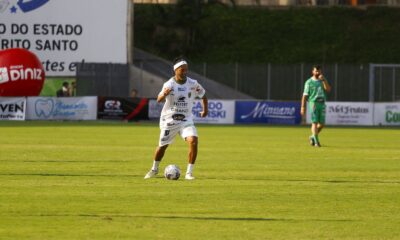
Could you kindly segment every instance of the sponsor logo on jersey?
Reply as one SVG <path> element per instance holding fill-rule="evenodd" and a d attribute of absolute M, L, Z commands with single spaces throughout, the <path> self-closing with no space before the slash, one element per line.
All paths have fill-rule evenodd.
<path fill-rule="evenodd" d="M 173 105 L 174 106 L 178 108 L 184 108 L 188 107 L 188 103 L 186 102 L 186 98 L 185 96 L 182 96 L 178 97 L 178 98 L 177 102 L 174 102 Z M 173 107 L 174 111 L 176 111 L 175 107 L 174 109 Z M 186 110 L 185 112 L 187 112 Z"/>
<path fill-rule="evenodd" d="M 184 92 L 185 90 L 186 92 L 186 88 L 184 87 L 178 87 L 178 91 Z"/>
<path fill-rule="evenodd" d="M 171 137 L 167 136 L 162 138 L 161 137 L 161 141 L 166 141 Z"/>
<path fill-rule="evenodd" d="M 185 115 L 181 114 L 175 114 L 173 115 L 172 116 L 173 121 L 174 120 L 181 121 L 187 121 L 185 119 Z"/>

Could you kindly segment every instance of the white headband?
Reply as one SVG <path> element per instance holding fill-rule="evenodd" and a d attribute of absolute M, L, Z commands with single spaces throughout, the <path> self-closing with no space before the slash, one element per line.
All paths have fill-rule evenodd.
<path fill-rule="evenodd" d="M 187 62 L 183 60 L 179 62 L 174 65 L 174 71 L 178 68 L 182 66 L 183 65 L 187 65 Z"/>

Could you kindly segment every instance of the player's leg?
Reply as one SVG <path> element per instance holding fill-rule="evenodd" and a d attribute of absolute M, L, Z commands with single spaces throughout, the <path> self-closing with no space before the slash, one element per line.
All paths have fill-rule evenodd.
<path fill-rule="evenodd" d="M 313 131 L 314 133 L 314 127 L 315 129 L 313 122 L 311 125 L 311 135 L 309 137 L 309 142 L 311 146 L 314 146 L 315 144 L 314 135 Z"/>
<path fill-rule="evenodd" d="M 326 112 L 326 105 L 323 103 L 319 103 L 317 109 L 318 107 L 318 116 L 317 133 L 317 137 L 318 143 L 314 146 L 321 147 L 321 145 L 319 139 L 319 135 L 323 128 L 324 128 Z"/>
<path fill-rule="evenodd" d="M 166 150 L 169 145 L 168 144 L 163 146 L 158 146 L 156 149 L 154 156 L 154 160 L 155 164 L 154 162 L 152 169 L 154 170 L 158 170 L 158 168 L 159 164 L 164 156 Z"/>
<path fill-rule="evenodd" d="M 319 136 L 319 132 L 318 127 L 319 123 L 313 123 L 313 129 L 312 133 L 313 131 L 314 146 L 318 147 L 322 146 L 320 145 Z"/>
<path fill-rule="evenodd" d="M 326 118 L 326 106 L 323 102 L 323 104 L 321 104 L 320 109 L 320 113 L 318 127 L 318 133 L 320 133 L 324 127 L 325 122 Z"/>
<path fill-rule="evenodd" d="M 321 132 L 324 126 L 323 124 L 319 123 L 318 122 L 317 128 L 318 134 Z"/>
<path fill-rule="evenodd" d="M 323 122 L 322 120 L 323 112 L 324 108 L 322 107 L 325 105 L 318 103 L 312 103 L 311 105 L 310 103 L 311 115 L 311 119 L 312 125 L 311 127 L 312 135 L 310 138 L 310 142 L 312 142 L 314 146 L 319 147 L 321 146 L 319 139 L 319 131 L 318 126 Z"/>
<path fill-rule="evenodd" d="M 318 123 L 312 123 L 311 128 L 312 135 L 311 137 L 313 144 L 313 146 L 317 146 L 319 144 L 318 131 Z"/>
<path fill-rule="evenodd" d="M 321 147 L 320 140 L 319 139 L 319 135 L 321 132 L 324 126 L 324 124 L 320 123 L 318 123 L 317 126 L 317 130 L 318 136 L 317 134 L 318 138 L 318 146 L 316 147 Z"/>
<path fill-rule="evenodd" d="M 317 147 L 321 147 L 320 141 L 319 139 L 319 135 L 321 128 L 320 130 L 321 122 L 322 110 L 322 105 L 320 103 L 316 103 L 316 116 L 315 121 L 314 138 L 315 142 L 314 146 Z"/>
<path fill-rule="evenodd" d="M 182 139 L 183 137 L 188 144 L 189 148 L 188 159 L 188 164 L 185 179 L 189 180 L 193 180 L 194 179 L 193 174 L 194 165 L 196 161 L 197 157 L 198 149 L 198 140 L 197 131 L 194 125 L 184 127 L 181 132 Z"/>
<path fill-rule="evenodd" d="M 195 164 L 196 158 L 197 158 L 198 146 L 198 138 L 194 136 L 190 136 L 192 137 L 187 137 L 186 140 L 188 142 L 189 148 L 188 160 L 189 164 Z"/>
<path fill-rule="evenodd" d="M 311 119 L 311 136 L 309 137 L 309 141 L 311 146 L 315 146 L 316 142 L 316 135 L 318 134 L 317 130 L 318 116 L 316 105 L 314 102 L 310 102 L 309 104 L 309 108 Z"/>
<path fill-rule="evenodd" d="M 194 165 L 196 161 L 198 149 L 198 137 L 194 136 L 189 136 L 191 137 L 186 137 L 186 142 L 187 142 L 189 146 L 188 161 L 187 171 L 186 172 L 185 179 L 189 180 L 193 180 L 194 179 L 193 174 Z"/>
<path fill-rule="evenodd" d="M 146 174 L 144 178 L 146 179 L 151 178 L 157 175 L 159 171 L 159 165 L 161 161 L 165 154 L 165 152 L 168 147 L 173 141 L 175 137 L 178 132 L 178 130 L 161 129 L 159 142 L 159 146 L 157 147 L 154 155 L 153 164 L 151 170 Z"/>

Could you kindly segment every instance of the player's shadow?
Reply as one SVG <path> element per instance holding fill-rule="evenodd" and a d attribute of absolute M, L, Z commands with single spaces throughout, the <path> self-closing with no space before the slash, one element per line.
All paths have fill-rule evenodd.
<path fill-rule="evenodd" d="M 336 184 L 358 184 L 356 183 L 363 184 L 367 183 L 370 184 L 400 184 L 400 181 L 395 181 L 373 180 L 336 180 L 334 179 L 330 180 L 308 179 L 275 179 L 269 178 L 271 179 L 265 178 L 241 178 L 240 181 L 259 181 L 282 182 L 314 182 Z M 83 174 L 79 174 L 57 173 L 0 173 L 0 176 L 31 176 L 54 177 L 122 177 L 139 178 L 143 178 L 143 175 L 125 174 L 89 174 L 91 173 Z M 233 178 L 218 178 L 208 177 L 210 178 L 205 177 L 196 181 L 209 180 L 227 181 L 238 180 Z M 154 179 L 161 179 L 165 178 L 161 174 Z"/>
<path fill-rule="evenodd" d="M 122 177 L 143 178 L 143 176 L 141 175 L 125 174 L 73 174 L 55 173 L 0 173 L 0 176 L 33 176 L 52 177 Z"/>
<path fill-rule="evenodd" d="M 139 218 L 158 219 L 177 220 L 182 219 L 187 220 L 210 221 L 210 220 L 215 221 L 256 221 L 254 222 L 261 221 L 274 221 L 297 222 L 354 222 L 360 220 L 350 219 L 300 219 L 278 218 L 251 217 L 233 217 L 199 216 L 165 216 L 138 215 L 124 215 L 116 214 L 118 215 L 109 214 L 105 215 L 101 214 L 76 214 L 78 215 L 72 214 L 41 214 L 39 215 L 29 215 L 31 218 L 32 216 L 39 217 L 81 217 L 96 218 L 100 218 L 104 220 L 112 220 L 116 218 Z"/>
<path fill-rule="evenodd" d="M 211 220 L 218 221 L 288 221 L 297 222 L 312 221 L 333 222 L 348 222 L 355 221 L 357 220 L 345 219 L 294 219 L 278 218 L 274 218 L 252 217 L 214 217 L 216 216 L 210 217 L 200 217 L 180 216 L 135 216 L 138 217 L 146 218 L 167 219 L 177 219 L 198 220 L 203 220 L 207 221 Z"/>
<path fill-rule="evenodd" d="M 334 180 L 336 179 L 329 180 L 309 179 L 282 179 L 262 178 L 241 178 L 240 181 L 261 181 L 282 182 L 315 182 L 324 183 L 341 184 L 354 183 L 358 183 L 365 184 L 363 183 L 380 184 L 400 184 L 400 181 L 395 181 L 375 180 Z M 236 180 L 238 179 L 232 178 L 207 178 L 207 180 L 216 180 L 229 181 Z"/>

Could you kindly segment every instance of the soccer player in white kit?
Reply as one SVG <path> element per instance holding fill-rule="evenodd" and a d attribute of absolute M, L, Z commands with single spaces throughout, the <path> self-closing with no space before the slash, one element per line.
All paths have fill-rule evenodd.
<path fill-rule="evenodd" d="M 197 131 L 194 125 L 192 112 L 193 102 L 196 98 L 200 97 L 203 111 L 200 113 L 201 117 L 206 117 L 208 112 L 208 101 L 206 97 L 204 88 L 195 80 L 187 77 L 188 65 L 184 59 L 179 58 L 174 61 L 174 66 L 175 76 L 171 78 L 164 84 L 162 89 L 157 98 L 157 102 L 166 101 L 163 107 L 160 118 L 160 130 L 161 128 L 159 143 L 154 156 L 153 166 L 149 172 L 145 175 L 145 179 L 151 178 L 157 175 L 159 171 L 159 165 L 164 155 L 167 148 L 173 141 L 178 133 L 189 145 L 189 161 L 184 179 L 193 180 L 194 178 L 193 174 L 192 174 L 198 151 L 198 136 Z"/>

